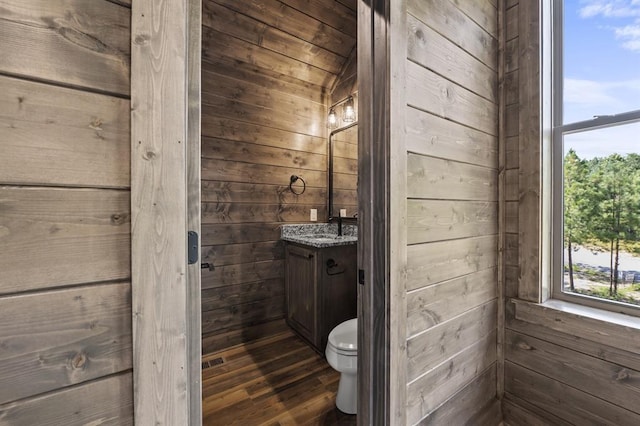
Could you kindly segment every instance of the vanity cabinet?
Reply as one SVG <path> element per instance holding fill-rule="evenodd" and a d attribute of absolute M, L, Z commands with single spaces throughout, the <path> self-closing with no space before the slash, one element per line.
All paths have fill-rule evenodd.
<path fill-rule="evenodd" d="M 319 353 L 324 353 L 329 333 L 339 323 L 357 317 L 357 244 L 319 248 L 288 242 L 285 247 L 285 282 L 287 313 L 286 319 L 289 326 L 312 345 Z"/>

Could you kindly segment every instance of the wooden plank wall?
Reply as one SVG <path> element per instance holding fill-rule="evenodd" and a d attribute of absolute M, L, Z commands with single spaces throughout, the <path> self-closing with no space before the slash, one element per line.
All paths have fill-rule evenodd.
<path fill-rule="evenodd" d="M 67 424 L 133 424 L 130 259 L 130 112 L 129 89 L 131 11 L 129 2 L 58 0 L 36 0 L 32 1 L 2 0 L 0 27 L 0 219 L 0 425 Z"/>
<path fill-rule="evenodd" d="M 239 2 L 231 0 L 204 0 L 203 5 L 202 86 L 202 259 L 216 268 L 202 272 L 202 304 L 203 352 L 207 353 L 268 334 L 282 327 L 284 315 L 284 251 L 280 239 L 280 224 L 309 222 L 310 209 L 317 208 L 319 221 L 327 221 L 327 144 L 326 113 L 327 94 L 355 46 L 356 20 L 354 6 L 335 1 L 262 0 L 255 2 Z M 301 195 L 293 195 L 288 188 L 290 175 L 300 175 L 306 182 L 306 191 Z"/>
<path fill-rule="evenodd" d="M 500 423 L 500 407 L 496 397 L 497 299 L 498 169 L 498 14 L 496 2 L 491 0 L 465 1 L 407 0 L 406 125 L 407 209 L 406 355 L 407 359 L 407 391 L 406 424 L 479 424 L 496 425 Z"/>
<path fill-rule="evenodd" d="M 582 308 L 570 314 L 562 305 L 553 308 L 546 308 L 524 300 L 536 302 L 541 298 L 538 267 L 540 184 L 540 146 L 539 109 L 540 102 L 539 65 L 539 11 L 537 2 L 506 1 L 505 95 L 506 99 L 504 148 L 506 156 L 506 185 L 504 210 L 506 218 L 505 284 L 506 306 L 504 421 L 510 425 L 640 425 L 640 416 L 638 379 L 640 375 L 640 336 L 635 318 L 636 326 L 624 326 L 625 318 L 617 324 L 610 322 L 617 315 L 609 313 L 594 320 L 594 310 Z"/>

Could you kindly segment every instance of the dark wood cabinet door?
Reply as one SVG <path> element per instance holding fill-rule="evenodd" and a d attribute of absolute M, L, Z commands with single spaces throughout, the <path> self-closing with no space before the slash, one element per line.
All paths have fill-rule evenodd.
<path fill-rule="evenodd" d="M 316 270 L 316 251 L 288 244 L 286 250 L 286 273 L 285 278 L 287 302 L 287 321 L 292 328 L 313 344 L 317 346 L 316 338 L 317 334 L 317 314 L 316 281 L 317 277 Z"/>
<path fill-rule="evenodd" d="M 323 351 L 326 346 L 328 337 L 332 329 L 341 323 L 357 317 L 357 245 L 348 245 L 321 249 L 319 288 L 320 306 L 319 333 L 319 344 Z"/>

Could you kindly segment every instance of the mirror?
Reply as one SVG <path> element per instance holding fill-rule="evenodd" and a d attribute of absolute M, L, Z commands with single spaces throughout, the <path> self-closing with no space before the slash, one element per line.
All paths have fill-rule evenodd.
<path fill-rule="evenodd" d="M 358 158 L 358 129 L 357 122 L 347 126 L 336 130 L 331 133 L 329 137 L 328 188 L 328 210 L 329 220 L 340 215 L 341 209 L 345 209 L 347 213 L 342 216 L 354 218 L 358 210 L 357 202 Z"/>

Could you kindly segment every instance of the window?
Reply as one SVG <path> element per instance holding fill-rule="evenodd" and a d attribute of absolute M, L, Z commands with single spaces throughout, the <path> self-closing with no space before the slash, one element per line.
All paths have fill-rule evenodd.
<path fill-rule="evenodd" d="M 638 313 L 640 306 L 640 2 L 636 0 L 556 0 L 553 11 L 553 127 L 552 136 L 553 224 L 554 246 L 552 266 L 554 274 L 553 297 L 599 305 L 607 304 L 612 309 Z"/>

